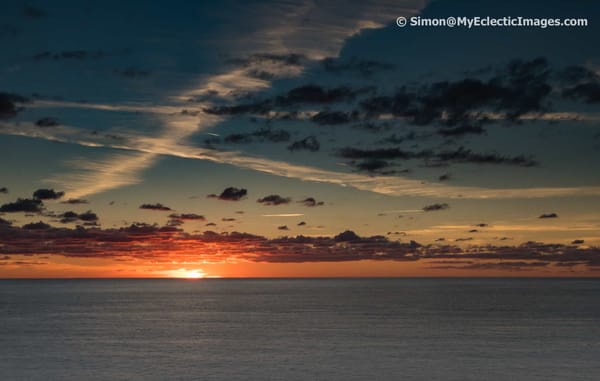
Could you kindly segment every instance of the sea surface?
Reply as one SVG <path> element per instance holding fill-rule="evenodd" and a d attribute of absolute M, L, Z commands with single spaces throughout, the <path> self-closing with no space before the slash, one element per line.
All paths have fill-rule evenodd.
<path fill-rule="evenodd" d="M 402 380 L 600 380 L 600 280 L 549 279 L 231 279 L 165 280 L 0 280 L 0 380 Z"/>

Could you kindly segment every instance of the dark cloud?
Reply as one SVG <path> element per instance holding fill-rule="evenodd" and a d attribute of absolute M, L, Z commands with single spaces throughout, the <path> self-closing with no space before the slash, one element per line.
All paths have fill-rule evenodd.
<path fill-rule="evenodd" d="M 240 189 L 233 187 L 227 187 L 220 195 L 212 194 L 207 196 L 207 197 L 212 198 L 217 198 L 221 200 L 230 201 L 239 201 L 244 198 L 247 194 L 247 190 L 242 188 Z"/>
<path fill-rule="evenodd" d="M 349 112 L 341 111 L 333 111 L 325 110 L 319 112 L 311 117 L 311 120 L 315 123 L 321 125 L 336 125 L 347 124 L 356 121 L 359 117 L 359 113 L 356 111 Z"/>
<path fill-rule="evenodd" d="M 153 210 L 162 211 L 171 211 L 172 209 L 160 203 L 156 203 L 154 204 L 143 204 L 138 207 L 141 209 Z"/>
<path fill-rule="evenodd" d="M 482 134 L 486 131 L 481 126 L 473 125 L 460 125 L 460 126 L 449 128 L 443 128 L 438 130 L 438 134 L 445 137 L 451 137 L 462 136 L 468 134 Z"/>
<path fill-rule="evenodd" d="M 222 218 L 221 221 L 226 222 L 232 222 L 237 220 L 234 218 Z"/>
<path fill-rule="evenodd" d="M 436 204 L 427 205 L 422 208 L 423 211 L 425 212 L 438 211 L 448 209 L 450 206 L 446 203 L 434 203 Z"/>
<path fill-rule="evenodd" d="M 494 153 L 477 153 L 463 147 L 461 147 L 453 151 L 445 151 L 437 153 L 430 151 L 421 151 L 415 152 L 403 150 L 399 148 L 389 148 L 363 149 L 350 147 L 346 147 L 338 151 L 338 156 L 345 158 L 352 159 L 385 160 L 400 160 L 423 159 L 428 160 L 429 166 L 441 166 L 450 163 L 463 163 L 486 164 L 509 165 L 528 167 L 537 165 L 537 162 L 531 158 L 521 155 L 513 157 L 502 156 Z"/>
<path fill-rule="evenodd" d="M 352 161 L 347 164 L 360 171 L 365 171 L 373 173 L 379 173 L 383 170 L 393 165 L 390 162 L 378 159 L 367 159 L 362 161 Z"/>
<path fill-rule="evenodd" d="M 353 100 L 356 95 L 364 91 L 365 90 L 353 90 L 350 88 L 345 86 L 328 89 L 323 88 L 323 87 L 311 84 L 291 89 L 287 94 L 276 97 L 275 104 L 282 106 L 287 106 L 301 104 L 328 104 Z"/>
<path fill-rule="evenodd" d="M 572 245 L 577 245 L 586 243 L 585 242 L 585 241 L 581 239 L 576 239 L 571 242 Z"/>
<path fill-rule="evenodd" d="M 582 100 L 587 103 L 600 103 L 600 83 L 585 83 L 583 84 L 579 84 L 570 88 L 565 89 L 562 93 L 564 97 L 573 99 L 578 100 Z"/>
<path fill-rule="evenodd" d="M 260 115 L 267 114 L 271 110 L 272 106 L 271 102 L 267 101 L 259 101 L 255 102 L 230 106 L 216 106 L 203 108 L 203 112 L 208 114 L 221 115 L 230 115 L 255 114 Z"/>
<path fill-rule="evenodd" d="M 312 197 L 308 197 L 300 201 L 297 202 L 300 203 L 307 207 L 312 207 L 321 206 L 325 205 L 323 201 L 318 201 L 314 198 Z"/>
<path fill-rule="evenodd" d="M 292 201 L 290 197 L 284 197 L 274 194 L 273 195 L 269 195 L 262 198 L 257 199 L 257 202 L 266 205 L 283 205 L 288 204 Z"/>
<path fill-rule="evenodd" d="M 32 58 L 37 61 L 52 60 L 56 61 L 63 60 L 78 60 L 99 59 L 103 58 L 108 54 L 100 50 L 96 51 L 76 50 L 70 50 L 68 51 L 63 51 L 57 52 L 45 51 L 35 54 Z"/>
<path fill-rule="evenodd" d="M 36 121 L 35 124 L 36 126 L 44 128 L 47 127 L 55 127 L 60 125 L 60 121 L 56 118 L 52 117 L 45 117 Z"/>
<path fill-rule="evenodd" d="M 469 260 L 475 263 L 505 263 L 504 267 L 517 268 L 535 268 L 543 266 L 539 262 L 564 265 L 568 264 L 592 267 L 599 265 L 600 248 L 535 242 L 527 242 L 516 246 L 470 245 L 465 248 L 443 244 L 424 245 L 414 241 L 402 242 L 379 236 L 363 237 L 351 231 L 345 231 L 333 237 L 306 237 L 302 235 L 272 239 L 246 233 L 234 232 L 221 234 L 209 231 L 199 234 L 187 233 L 175 226 L 162 226 L 139 223 L 116 229 L 103 229 L 96 227 L 56 228 L 41 222 L 22 226 L 0 225 L 0 255 L 61 255 L 69 257 L 102 258 L 137 258 L 156 261 L 169 260 L 174 252 L 194 252 L 194 260 L 221 261 L 233 259 L 255 262 L 329 262 L 371 260 L 416 261 L 421 260 L 454 262 L 455 266 Z M 219 251 L 214 249 L 218 242 Z"/>
<path fill-rule="evenodd" d="M 0 226 L 7 226 L 12 224 L 13 223 L 0 217 Z"/>
<path fill-rule="evenodd" d="M 134 79 L 142 79 L 147 77 L 150 76 L 150 72 L 146 70 L 141 69 L 134 67 L 129 67 L 125 69 L 116 69 L 112 72 L 117 75 L 125 78 Z"/>
<path fill-rule="evenodd" d="M 305 226 L 306 224 L 306 222 L 302 221 L 298 223 L 297 226 Z"/>
<path fill-rule="evenodd" d="M 322 66 L 325 71 L 333 73 L 357 73 L 365 77 L 371 77 L 375 72 L 393 70 L 394 65 L 387 63 L 370 60 L 363 60 L 356 57 L 352 57 L 347 60 L 343 60 L 335 58 L 326 58 L 321 61 Z"/>
<path fill-rule="evenodd" d="M 546 213 L 541 215 L 537 218 L 543 219 L 552 218 L 558 218 L 558 215 L 555 213 Z"/>
<path fill-rule="evenodd" d="M 278 226 L 278 230 L 286 230 L 286 231 L 290 229 L 285 225 L 281 225 L 283 226 Z"/>
<path fill-rule="evenodd" d="M 6 187 L 0 187 L 0 193 L 3 194 L 8 194 L 8 188 Z"/>
<path fill-rule="evenodd" d="M 61 218 L 60 221 L 62 223 L 67 223 L 80 222 L 78 221 L 85 222 L 94 223 L 98 221 L 99 219 L 97 215 L 91 211 L 89 211 L 79 214 L 72 211 L 68 211 L 58 216 Z"/>
<path fill-rule="evenodd" d="M 491 262 L 465 263 L 469 261 L 465 261 L 464 265 L 459 264 L 440 266 L 433 266 L 428 268 L 437 269 L 442 269 L 446 270 L 450 269 L 469 270 L 498 270 L 519 271 L 523 271 L 529 269 L 549 266 L 550 262 L 540 261 L 531 262 L 521 261 L 513 261 Z M 446 261 L 446 263 L 451 263 L 457 261 Z"/>
<path fill-rule="evenodd" d="M 41 221 L 38 222 L 26 224 L 22 226 L 22 229 L 29 230 L 46 230 L 51 228 L 51 225 L 45 223 Z"/>
<path fill-rule="evenodd" d="M 54 200 L 59 199 L 64 196 L 64 192 L 57 192 L 53 189 L 38 189 L 33 193 L 33 197 L 34 199 L 43 200 Z"/>
<path fill-rule="evenodd" d="M 39 199 L 23 199 L 19 198 L 15 202 L 3 204 L 0 208 L 0 212 L 6 212 L 10 213 L 17 212 L 38 213 L 42 211 L 43 207 L 43 202 Z"/>
<path fill-rule="evenodd" d="M 16 116 L 18 112 L 22 110 L 22 107 L 20 107 L 16 104 L 28 103 L 29 99 L 19 95 L 12 93 L 0 92 L 0 119 L 6 118 L 10 118 Z"/>
<path fill-rule="evenodd" d="M 444 174 L 443 174 L 438 177 L 438 180 L 441 181 L 447 181 L 451 179 L 451 175 L 448 173 Z"/>
<path fill-rule="evenodd" d="M 169 215 L 169 217 L 173 219 L 184 220 L 194 220 L 205 221 L 205 217 L 204 216 L 192 213 L 182 213 L 180 214 L 174 213 Z"/>
<path fill-rule="evenodd" d="M 289 151 L 306 150 L 310 151 L 315 152 L 320 150 L 320 144 L 318 140 L 317 140 L 315 136 L 309 136 L 301 140 L 296 141 L 287 147 Z"/>
<path fill-rule="evenodd" d="M 279 142 L 285 142 L 289 141 L 290 137 L 289 132 L 281 129 L 277 130 L 273 130 L 269 128 L 263 128 L 256 131 L 244 134 L 240 133 L 231 134 L 225 137 L 224 141 L 227 143 L 246 143 L 251 142 L 257 140 L 262 142 L 266 141 L 278 143 Z"/>
<path fill-rule="evenodd" d="M 216 223 L 210 222 L 206 224 L 204 225 L 206 226 L 216 226 Z"/>
<path fill-rule="evenodd" d="M 64 204 L 70 204 L 74 205 L 81 204 L 86 204 L 90 203 L 86 200 L 84 199 L 69 199 L 65 201 L 60 202 Z"/>

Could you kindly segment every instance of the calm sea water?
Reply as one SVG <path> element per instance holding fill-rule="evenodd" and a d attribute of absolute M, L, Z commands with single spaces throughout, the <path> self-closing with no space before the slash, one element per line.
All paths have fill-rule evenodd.
<path fill-rule="evenodd" d="M 600 380 L 600 280 L 496 279 L 337 279 L 279 280 L 0 280 L 0 380 L 524 380 Z"/>

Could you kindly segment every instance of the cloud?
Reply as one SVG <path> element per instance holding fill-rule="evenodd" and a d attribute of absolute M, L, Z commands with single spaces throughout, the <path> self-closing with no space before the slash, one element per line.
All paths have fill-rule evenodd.
<path fill-rule="evenodd" d="M 230 201 L 239 201 L 244 198 L 247 194 L 247 190 L 242 188 L 240 189 L 233 187 L 227 187 L 220 195 L 212 194 L 211 194 L 206 197 L 213 198 L 217 198 L 221 200 Z"/>
<path fill-rule="evenodd" d="M 192 220 L 205 221 L 205 217 L 204 216 L 192 213 L 173 213 L 169 215 L 169 218 L 181 220 Z"/>
<path fill-rule="evenodd" d="M 365 90 L 353 90 L 350 88 L 345 86 L 328 89 L 313 84 L 309 84 L 291 89 L 288 93 L 277 97 L 275 101 L 276 104 L 282 106 L 287 106 L 301 104 L 329 104 L 353 100 L 357 94 L 362 92 Z"/>
<path fill-rule="evenodd" d="M 589 266 L 599 266 L 600 248 L 536 242 L 528 242 L 514 246 L 474 245 L 463 247 L 441 244 L 424 245 L 414 241 L 402 242 L 379 236 L 365 237 L 348 230 L 331 237 L 324 236 L 308 237 L 301 235 L 271 239 L 247 233 L 235 232 L 221 234 L 209 231 L 199 234 L 190 234 L 174 226 L 159 226 L 155 224 L 136 223 L 120 228 L 103 229 L 96 227 L 56 228 L 40 221 L 19 227 L 6 224 L 0 225 L 0 255 L 60 255 L 68 257 L 95 258 L 118 258 L 159 262 L 170 261 L 176 256 L 193 258 L 198 261 L 215 262 L 225 262 L 231 260 L 258 262 L 298 263 L 303 262 L 332 262 L 370 260 L 385 261 L 430 261 L 438 264 L 459 265 L 469 261 L 478 265 L 468 269 L 532 268 L 556 264 L 562 266 L 566 264 Z M 282 231 L 288 225 L 280 225 Z"/>
<path fill-rule="evenodd" d="M 285 225 L 281 225 L 283 226 L 278 226 L 278 230 L 286 230 L 286 231 L 290 229 Z"/>
<path fill-rule="evenodd" d="M 70 204 L 74 205 L 81 204 L 87 204 L 90 202 L 84 199 L 69 199 L 61 202 L 63 204 Z"/>
<path fill-rule="evenodd" d="M 320 144 L 316 137 L 311 135 L 303 139 L 294 142 L 286 148 L 291 151 L 303 150 L 307 150 L 313 152 L 317 152 L 320 148 Z"/>
<path fill-rule="evenodd" d="M 358 120 L 359 114 L 355 111 L 351 112 L 339 111 L 334 111 L 324 110 L 326 111 L 321 111 L 312 116 L 311 119 L 314 123 L 321 125 L 336 125 L 347 124 L 352 122 Z"/>
<path fill-rule="evenodd" d="M 225 217 L 221 219 L 221 221 L 226 222 L 232 222 L 237 220 L 234 218 L 225 218 Z"/>
<path fill-rule="evenodd" d="M 321 201 L 317 201 L 315 198 L 311 197 L 308 197 L 298 202 L 304 205 L 305 206 L 310 207 L 323 206 L 324 204 L 325 203 Z"/>
<path fill-rule="evenodd" d="M 6 212 L 11 213 L 18 212 L 37 213 L 41 212 L 43 208 L 43 202 L 39 199 L 24 199 L 18 198 L 15 202 L 3 204 L 0 208 L 0 212 Z"/>
<path fill-rule="evenodd" d="M 29 101 L 28 99 L 22 96 L 12 93 L 0 92 L 0 119 L 5 119 L 10 118 L 16 116 L 18 112 L 23 109 L 16 104 L 28 103 Z"/>
<path fill-rule="evenodd" d="M 160 203 L 156 203 L 154 204 L 143 204 L 138 207 L 141 209 L 153 210 L 162 211 L 171 211 L 172 209 Z"/>
<path fill-rule="evenodd" d="M 306 222 L 302 221 L 298 223 L 297 226 L 305 226 L 306 224 Z"/>
<path fill-rule="evenodd" d="M 129 67 L 125 69 L 116 69 L 112 72 L 117 75 L 125 78 L 134 79 L 142 79 L 147 77 L 151 75 L 149 71 L 134 67 Z"/>
<path fill-rule="evenodd" d="M 59 215 L 61 223 L 71 223 L 80 221 L 88 223 L 96 223 L 99 219 L 97 215 L 91 211 L 89 211 L 79 214 L 70 210 Z"/>
<path fill-rule="evenodd" d="M 582 100 L 587 103 L 600 103 L 600 83 L 586 83 L 582 84 L 579 84 L 570 88 L 566 89 L 562 93 L 564 97 L 573 99 L 578 100 Z"/>
<path fill-rule="evenodd" d="M 278 130 L 273 130 L 269 128 L 263 128 L 256 131 L 249 133 L 244 134 L 238 133 L 231 134 L 225 137 L 224 141 L 227 143 L 246 143 L 251 142 L 257 139 L 262 142 L 266 141 L 278 143 L 279 142 L 285 142 L 289 141 L 290 137 L 290 133 L 282 129 Z"/>
<path fill-rule="evenodd" d="M 584 244 L 585 242 L 584 240 L 580 239 L 576 239 L 571 242 L 572 245 L 577 245 Z"/>
<path fill-rule="evenodd" d="M 290 197 L 283 197 L 278 195 L 272 194 L 274 195 L 269 195 L 262 198 L 257 199 L 257 202 L 266 205 L 283 205 L 288 204 L 292 201 Z"/>
<path fill-rule="evenodd" d="M 438 211 L 448 209 L 450 206 L 446 203 L 434 203 L 436 204 L 427 205 L 422 208 L 423 211 L 425 212 Z"/>
<path fill-rule="evenodd" d="M 22 229 L 29 230 L 46 230 L 51 228 L 51 225 L 45 223 L 41 221 L 38 222 L 26 224 L 22 226 Z"/>
<path fill-rule="evenodd" d="M 477 153 L 463 147 L 457 149 L 452 151 L 444 151 L 437 153 L 430 151 L 417 151 L 419 152 L 406 151 L 399 148 L 389 148 L 363 149 L 350 147 L 346 147 L 338 151 L 338 156 L 351 159 L 364 159 L 375 160 L 375 163 L 381 163 L 381 167 L 386 167 L 382 160 L 397 160 L 424 159 L 429 160 L 437 164 L 443 164 L 447 162 L 456 163 L 497 164 L 511 165 L 527 167 L 537 165 L 537 162 L 531 158 L 522 155 L 511 157 L 502 156 L 492 153 Z"/>
<path fill-rule="evenodd" d="M 64 196 L 64 192 L 57 192 L 53 189 L 38 189 L 33 193 L 33 197 L 34 199 L 43 200 L 54 200 L 59 199 Z"/>
<path fill-rule="evenodd" d="M 55 127 L 60 126 L 60 122 L 57 118 L 51 117 L 43 117 L 45 118 L 38 119 L 35 123 L 36 126 L 44 128 L 51 127 Z"/>
<path fill-rule="evenodd" d="M 543 219 L 554 218 L 558 218 L 558 215 L 555 213 L 546 213 L 541 215 L 537 218 Z"/>
<path fill-rule="evenodd" d="M 70 50 L 68 51 L 63 51 L 55 52 L 45 51 L 35 54 L 32 58 L 37 61 L 52 60 L 56 61 L 63 60 L 78 60 L 97 59 L 101 59 L 107 56 L 107 52 L 101 51 Z"/>
<path fill-rule="evenodd" d="M 346 73 L 353 74 L 357 73 L 365 77 L 370 77 L 377 72 L 382 71 L 388 71 L 393 69 L 395 65 L 387 63 L 370 60 L 364 60 L 356 57 L 352 57 L 347 60 L 342 60 L 338 58 L 333 58 L 329 57 L 322 60 L 321 63 L 324 70 L 331 73 Z"/>
<path fill-rule="evenodd" d="M 8 194 L 8 188 L 6 187 L 0 187 L 0 194 Z"/>

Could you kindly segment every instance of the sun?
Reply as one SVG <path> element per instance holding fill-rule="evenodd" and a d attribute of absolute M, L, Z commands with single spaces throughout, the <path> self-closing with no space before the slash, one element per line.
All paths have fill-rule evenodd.
<path fill-rule="evenodd" d="M 206 277 L 207 275 L 203 270 L 199 269 L 189 269 L 182 268 L 178 269 L 165 271 L 165 275 L 172 278 L 189 279 L 201 279 Z"/>

